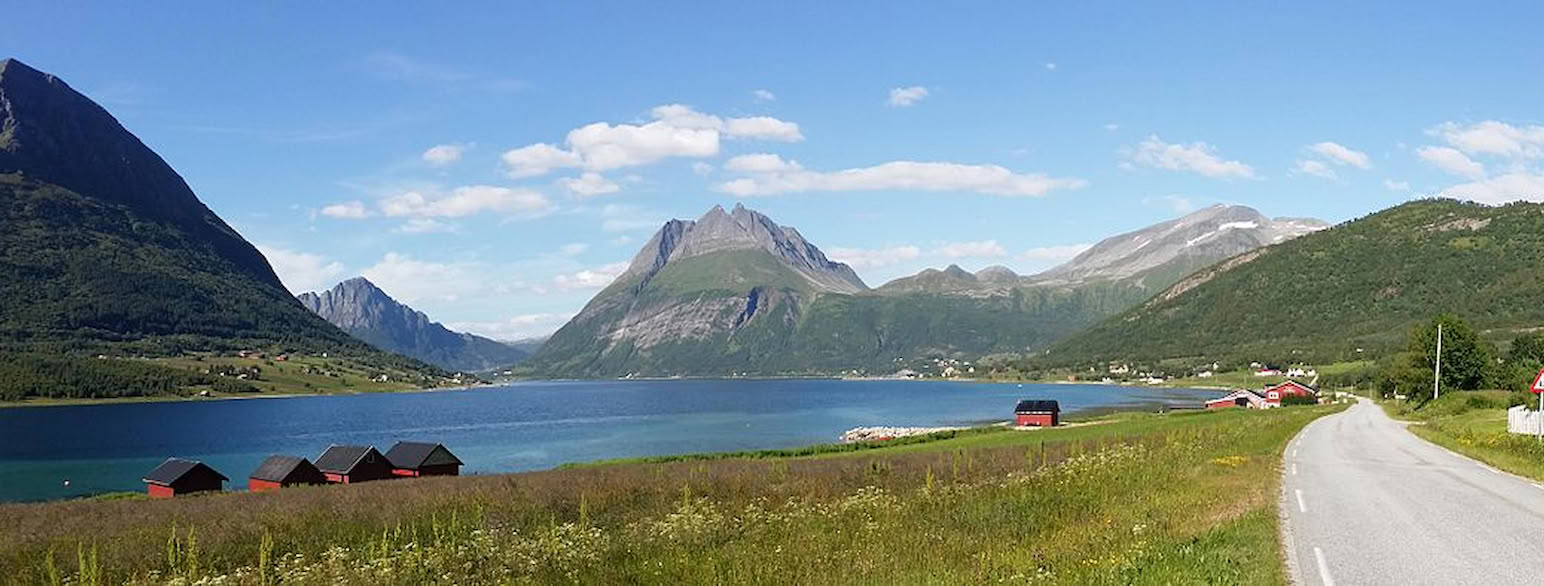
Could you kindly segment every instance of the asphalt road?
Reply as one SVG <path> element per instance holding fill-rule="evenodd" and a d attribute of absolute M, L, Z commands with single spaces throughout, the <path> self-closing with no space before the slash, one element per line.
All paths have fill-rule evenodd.
<path fill-rule="evenodd" d="M 1284 539 L 1290 572 L 1296 584 L 1487 584 L 1544 584 L 1544 485 L 1500 471 L 1417 438 L 1370 401 L 1363 401 L 1346 411 L 1311 423 L 1286 447 L 1282 502 Z"/>

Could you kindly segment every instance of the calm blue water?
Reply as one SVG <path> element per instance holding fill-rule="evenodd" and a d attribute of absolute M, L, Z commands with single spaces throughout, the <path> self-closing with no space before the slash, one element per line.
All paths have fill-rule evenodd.
<path fill-rule="evenodd" d="M 806 380 L 538 381 L 465 391 L 18 408 L 0 409 L 0 500 L 40 500 L 143 488 L 140 478 L 168 456 L 201 459 L 232 479 L 227 488 L 245 488 L 247 474 L 266 456 L 277 452 L 314 458 L 330 444 L 374 444 L 383 451 L 398 439 L 441 441 L 468 464 L 462 473 L 489 473 L 550 468 L 567 462 L 676 453 L 778 448 L 834 442 L 842 431 L 862 425 L 962 425 L 1009 419 L 1016 401 L 1023 398 L 1057 399 L 1066 413 L 1103 408 L 1132 408 L 1170 403 L 1196 404 L 1218 392 L 1088 385 L 1026 385 L 935 382 Z"/>

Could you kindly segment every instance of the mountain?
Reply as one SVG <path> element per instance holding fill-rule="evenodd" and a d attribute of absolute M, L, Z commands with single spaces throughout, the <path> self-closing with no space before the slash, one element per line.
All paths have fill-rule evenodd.
<path fill-rule="evenodd" d="M 737 206 L 731 214 L 716 206 L 698 221 L 668 221 L 635 258 L 628 269 L 547 342 L 527 364 L 527 375 L 575 377 L 636 375 L 811 374 L 845 371 L 891 372 L 910 360 L 926 357 L 973 358 L 996 353 L 1024 353 L 1045 347 L 1147 299 L 1195 268 L 1323 224 L 1316 221 L 1270 220 L 1245 207 L 1217 207 L 1102 242 L 1067 265 L 1041 275 L 1021 276 L 1000 265 L 971 273 L 957 266 L 926 270 L 870 290 L 848 266 L 830 261 L 793 229 L 779 226 L 761 214 Z M 1121 239 L 1147 238 L 1149 245 L 1123 245 Z"/>
<path fill-rule="evenodd" d="M 527 356 L 526 352 L 496 341 L 471 334 L 454 332 L 431 320 L 424 314 L 398 302 L 362 276 L 341 282 L 330 290 L 319 293 L 307 292 L 297 296 L 302 305 L 346 332 L 378 348 L 412 357 L 451 370 L 470 372 L 485 371 L 517 363 Z"/>
<path fill-rule="evenodd" d="M 56 77 L 38 71 L 12 58 L 0 63 L 0 256 L 0 352 L 83 353 L 111 350 L 151 354 L 176 354 L 184 351 L 269 347 L 290 351 L 317 350 L 368 356 L 381 361 L 423 364 L 378 353 L 306 310 L 286 291 L 264 257 L 198 199 L 181 177 L 163 160 L 117 122 L 112 115 Z"/>
<path fill-rule="evenodd" d="M 1381 355 L 1400 348 L 1410 327 L 1443 312 L 1456 313 L 1493 338 L 1506 339 L 1520 331 L 1544 326 L 1544 267 L 1544 206 L 1524 202 L 1495 207 L 1449 200 L 1426 200 L 1407 203 L 1281 244 L 1244 253 L 1185 278 L 1152 299 L 1059 344 L 1038 362 L 1048 365 L 1088 365 L 1110 360 L 1190 359 L 1199 363 L 1219 360 L 1291 362 L 1324 362 Z"/>

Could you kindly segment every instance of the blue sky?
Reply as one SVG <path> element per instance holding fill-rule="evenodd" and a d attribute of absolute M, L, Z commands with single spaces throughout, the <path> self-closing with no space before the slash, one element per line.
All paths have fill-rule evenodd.
<path fill-rule="evenodd" d="M 166 7 L 33 1 L 9 7 L 0 52 L 61 77 L 102 104 L 182 173 L 203 200 L 264 250 L 288 286 L 299 293 L 363 273 L 395 296 L 455 328 L 506 338 L 548 333 L 581 307 L 668 217 L 695 218 L 715 204 L 743 203 L 799 230 L 834 258 L 851 262 L 870 285 L 952 261 L 971 270 L 998 263 L 1027 274 L 1054 265 L 1093 241 L 1217 202 L 1248 204 L 1269 215 L 1346 220 L 1425 194 L 1444 192 L 1488 202 L 1544 197 L 1544 44 L 1536 41 L 1541 9 L 1530 3 L 1414 6 L 1403 3 L 1282 3 L 1263 9 L 1228 3 L 925 4 L 921 3 L 568 3 L 351 6 L 250 3 Z"/>

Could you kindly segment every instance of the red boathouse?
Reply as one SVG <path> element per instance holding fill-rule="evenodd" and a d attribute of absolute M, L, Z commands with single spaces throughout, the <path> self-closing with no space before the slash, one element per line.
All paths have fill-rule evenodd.
<path fill-rule="evenodd" d="M 398 441 L 385 455 L 393 468 L 392 473 L 397 476 L 408 477 L 433 476 L 457 476 L 463 463 L 440 443 L 407 442 Z"/>
<path fill-rule="evenodd" d="M 393 478 L 392 467 L 385 457 L 371 446 L 332 445 L 316 460 L 315 465 L 324 475 L 328 482 L 333 483 L 346 484 Z"/>
<path fill-rule="evenodd" d="M 1051 427 L 1059 425 L 1059 402 L 1052 400 L 1021 400 L 1015 408 L 1015 425 L 1020 426 Z"/>
<path fill-rule="evenodd" d="M 273 455 L 264 460 L 260 466 L 249 476 L 248 488 L 249 492 L 263 492 L 276 490 L 285 486 L 327 484 L 328 480 L 322 472 L 306 458 L 293 456 Z"/>
<path fill-rule="evenodd" d="M 141 479 L 147 484 L 147 495 L 152 498 L 169 498 L 179 495 L 208 491 L 221 491 L 224 483 L 228 478 L 199 461 L 176 458 L 169 458 Z"/>

